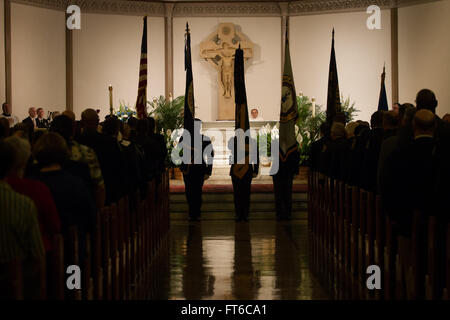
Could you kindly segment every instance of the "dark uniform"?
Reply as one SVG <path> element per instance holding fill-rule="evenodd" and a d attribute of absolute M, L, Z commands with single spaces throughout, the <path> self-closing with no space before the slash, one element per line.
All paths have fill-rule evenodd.
<path fill-rule="evenodd" d="M 230 175 L 232 179 L 234 198 L 236 218 L 237 221 L 248 221 L 250 206 L 250 202 L 251 184 L 253 177 L 257 175 L 259 171 L 259 155 L 257 155 L 257 160 L 255 164 L 240 164 L 237 162 L 244 162 L 237 157 L 239 156 L 243 156 L 245 152 L 235 152 L 235 148 L 232 144 L 236 145 L 237 139 L 235 136 L 234 138 L 229 140 L 229 148 L 232 153 L 231 157 L 232 163 L 230 170 Z M 256 145 L 256 141 L 252 139 L 248 141 L 251 146 L 250 142 Z M 250 139 L 247 136 L 246 139 Z"/>
<path fill-rule="evenodd" d="M 279 164 L 279 169 L 277 173 L 272 176 L 273 180 L 276 208 L 277 220 L 287 220 L 291 218 L 292 204 L 292 196 L 293 178 L 299 171 L 300 156 L 297 145 L 292 147 L 290 152 L 288 151 L 286 158 L 280 157 Z"/>
<path fill-rule="evenodd" d="M 204 157 L 202 157 L 202 164 L 183 164 L 179 167 L 183 173 L 183 177 L 185 185 L 185 191 L 186 197 L 189 207 L 189 216 L 191 221 L 198 221 L 201 215 L 202 195 L 202 189 L 204 182 L 205 176 L 210 176 L 212 172 L 212 159 L 214 156 L 214 150 L 210 154 L 206 154 L 208 158 L 206 162 Z M 202 155 L 206 149 L 211 143 L 210 138 L 202 135 Z"/>

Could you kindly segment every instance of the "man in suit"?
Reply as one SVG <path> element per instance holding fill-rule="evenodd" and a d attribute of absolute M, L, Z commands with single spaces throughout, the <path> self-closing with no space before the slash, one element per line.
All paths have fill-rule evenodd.
<path fill-rule="evenodd" d="M 48 129 L 49 127 L 49 123 L 48 119 L 44 118 L 44 109 L 42 108 L 38 108 L 37 110 L 36 127 L 42 129 Z"/>
<path fill-rule="evenodd" d="M 29 116 L 22 121 L 22 122 L 26 124 L 33 130 L 36 128 L 37 128 L 36 122 L 36 118 L 37 114 L 36 110 L 34 107 L 30 107 L 28 110 Z"/>
<path fill-rule="evenodd" d="M 191 145 L 184 145 L 183 152 L 189 152 L 190 149 L 193 153 L 193 157 L 190 157 L 190 163 L 183 163 L 180 167 L 182 172 L 185 185 L 185 191 L 186 197 L 189 207 L 189 221 L 199 221 L 201 215 L 202 195 L 202 188 L 205 180 L 206 180 L 211 176 L 213 165 L 214 152 L 212 146 L 210 138 L 201 134 L 201 120 L 196 118 L 195 121 L 193 138 L 186 143 L 191 143 Z M 193 140 L 201 139 L 201 149 L 195 149 L 196 144 Z M 180 140 L 181 145 L 186 142 L 182 137 Z"/>

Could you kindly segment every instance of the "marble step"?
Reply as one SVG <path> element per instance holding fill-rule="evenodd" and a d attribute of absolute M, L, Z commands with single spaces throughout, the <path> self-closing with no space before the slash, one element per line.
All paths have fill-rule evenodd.
<path fill-rule="evenodd" d="M 206 212 L 202 211 L 201 220 L 205 221 L 214 220 L 235 220 L 234 212 Z M 251 211 L 249 215 L 249 220 L 272 220 L 272 221 L 276 219 L 276 215 L 274 211 L 262 212 L 257 212 Z M 187 212 L 174 212 L 170 214 L 171 221 L 187 221 L 189 217 L 188 216 Z M 291 217 L 292 220 L 307 220 L 307 212 L 306 211 L 302 212 L 292 212 Z"/>
<path fill-rule="evenodd" d="M 232 193 L 204 193 L 203 195 L 202 212 L 207 213 L 223 213 L 234 214 L 234 201 Z M 251 213 L 275 213 L 275 202 L 273 193 L 253 193 L 251 196 Z M 172 214 L 182 213 L 186 214 L 188 210 L 188 206 L 184 193 L 177 194 L 170 194 L 170 204 L 169 209 Z M 298 214 L 307 212 L 307 193 L 294 193 L 293 195 L 292 212 Z"/>

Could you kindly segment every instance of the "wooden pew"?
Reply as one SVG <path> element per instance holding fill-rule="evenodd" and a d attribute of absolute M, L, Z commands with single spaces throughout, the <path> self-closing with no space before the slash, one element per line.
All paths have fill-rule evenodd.
<path fill-rule="evenodd" d="M 450 300 L 450 222 L 447 226 L 446 235 L 446 251 L 445 255 L 446 259 L 446 286 L 443 291 L 443 299 L 448 300 Z"/>
<path fill-rule="evenodd" d="M 52 251 L 47 252 L 47 295 L 48 299 L 55 300 L 64 300 L 65 290 L 66 287 L 65 278 L 66 275 L 64 265 L 64 240 L 62 234 L 55 234 L 52 239 Z"/>
<path fill-rule="evenodd" d="M 80 266 L 80 261 L 79 257 L 80 253 L 79 251 L 80 247 L 78 227 L 74 226 L 70 226 L 68 232 L 68 237 L 66 247 L 68 250 L 67 254 L 65 257 L 65 267 L 68 267 L 70 265 L 75 265 Z M 69 298 L 75 300 L 82 300 L 82 294 L 81 290 L 76 289 L 68 291 Z"/>
<path fill-rule="evenodd" d="M 112 265 L 111 240 L 110 212 L 110 207 L 104 207 L 101 212 L 102 220 L 101 226 L 102 244 L 102 257 L 103 279 L 103 298 L 106 300 L 111 300 L 113 296 L 112 280 L 113 275 L 112 272 Z"/>
<path fill-rule="evenodd" d="M 438 236 L 437 222 L 436 217 L 432 216 L 428 218 L 427 225 L 427 268 L 425 278 L 425 298 L 428 300 L 433 300 L 438 298 L 439 293 L 437 289 L 438 287 L 438 282 L 441 277 L 437 266 L 438 260 L 438 254 L 437 250 L 438 246 L 437 242 Z"/>
<path fill-rule="evenodd" d="M 22 268 L 22 260 L 18 259 L 12 261 L 8 263 L 0 264 L 0 288 L 3 288 L 0 291 L 0 300 L 24 300 L 24 288 Z"/>
<path fill-rule="evenodd" d="M 94 290 L 94 296 L 96 300 L 103 300 L 104 296 L 103 289 L 104 279 L 103 258 L 103 254 L 102 250 L 103 246 L 102 239 L 102 229 L 103 215 L 103 211 L 97 213 L 96 220 L 96 224 L 94 236 L 93 240 L 93 268 Z"/>

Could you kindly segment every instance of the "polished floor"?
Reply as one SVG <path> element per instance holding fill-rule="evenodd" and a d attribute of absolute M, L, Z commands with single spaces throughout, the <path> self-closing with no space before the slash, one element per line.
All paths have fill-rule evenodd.
<path fill-rule="evenodd" d="M 231 220 L 208 220 L 199 222 L 171 221 L 170 235 L 161 251 L 157 261 L 159 276 L 152 290 L 152 299 L 240 299 L 244 300 L 261 299 L 275 299 L 306 300 L 327 299 L 326 294 L 309 270 L 308 251 L 307 222 L 302 220 L 278 222 L 274 220 L 254 220 L 247 223 L 236 223 Z"/>

